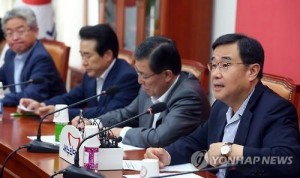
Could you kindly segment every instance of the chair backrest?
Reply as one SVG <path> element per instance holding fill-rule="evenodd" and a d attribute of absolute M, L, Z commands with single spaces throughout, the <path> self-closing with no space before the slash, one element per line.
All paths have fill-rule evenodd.
<path fill-rule="evenodd" d="M 297 107 L 298 101 L 297 95 L 297 91 L 299 87 L 295 84 L 294 84 L 293 80 L 292 80 L 288 78 L 271 74 L 267 74 L 265 73 L 263 74 L 262 83 L 267 86 L 275 92 L 284 98 L 290 101 Z"/>
<path fill-rule="evenodd" d="M 130 51 L 125 49 L 120 49 L 119 51 L 118 58 L 123 59 L 129 63 L 130 65 L 134 67 L 134 64 L 135 62 L 133 58 L 133 52 Z"/>
<path fill-rule="evenodd" d="M 208 79 L 209 81 L 209 72 L 206 66 L 204 66 L 201 62 L 194 60 L 183 59 L 181 60 L 182 64 L 182 71 L 190 72 L 191 73 L 197 77 L 206 94 L 208 94 L 209 88 Z"/>
<path fill-rule="evenodd" d="M 295 84 L 292 79 L 275 75 L 269 74 L 264 73 L 263 75 L 262 82 L 265 86 L 266 85 L 275 92 L 284 98 L 288 100 L 292 103 L 293 103 L 296 108 L 297 108 L 298 116 L 298 121 L 299 127 L 300 129 L 300 107 L 298 103 L 298 99 L 300 90 L 300 86 Z"/>
<path fill-rule="evenodd" d="M 53 40 L 45 39 L 43 39 L 41 40 L 47 50 L 53 59 L 56 66 L 61 76 L 63 81 L 66 83 L 67 78 L 68 66 L 69 59 L 70 47 L 65 45 L 63 42 L 61 42 Z"/>

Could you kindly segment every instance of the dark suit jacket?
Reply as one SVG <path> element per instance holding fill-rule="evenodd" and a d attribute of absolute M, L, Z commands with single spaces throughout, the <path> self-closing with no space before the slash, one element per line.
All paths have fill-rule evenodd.
<path fill-rule="evenodd" d="M 243 159 L 250 159 L 254 156 L 261 158 L 265 156 L 291 156 L 293 162 L 289 165 L 280 165 L 260 164 L 261 162 L 254 164 L 243 164 L 238 166 L 236 170 L 227 171 L 227 177 L 277 177 L 299 177 L 300 163 L 299 165 L 300 155 L 299 145 L 300 143 L 296 108 L 288 101 L 280 97 L 271 90 L 259 82 L 256 87 L 242 116 L 240 122 L 234 141 L 234 143 L 244 146 Z M 194 152 L 202 150 L 208 150 L 210 144 L 217 142 L 221 142 L 223 137 L 223 132 L 226 122 L 226 113 L 228 109 L 227 105 L 220 101 L 216 101 L 213 106 L 209 120 L 202 127 L 198 127 L 193 133 L 186 137 L 179 140 L 165 149 L 171 154 L 172 159 L 171 164 L 177 164 L 187 162 L 191 162 L 191 156 Z"/>
<path fill-rule="evenodd" d="M 188 134 L 205 121 L 208 117 L 210 109 L 210 105 L 206 96 L 200 86 L 197 78 L 187 73 L 181 73 L 179 79 L 167 97 L 166 102 L 168 109 L 162 112 L 161 113 L 156 124 L 156 128 L 152 128 L 153 117 L 150 115 L 146 115 L 142 116 L 128 124 L 122 125 L 134 127 L 128 131 L 123 139 L 123 143 L 141 147 L 156 147 L 169 145 L 180 137 Z M 101 121 L 104 126 L 110 126 L 137 115 L 146 111 L 153 104 L 149 95 L 146 94 L 143 89 L 141 89 L 137 98 L 128 106 L 122 109 L 109 112 L 106 114 L 101 116 Z"/>
<path fill-rule="evenodd" d="M 79 108 L 86 107 L 83 111 L 83 116 L 87 118 L 97 117 L 109 111 L 120 108 L 126 106 L 137 96 L 140 86 L 137 81 L 137 76 L 136 72 L 125 60 L 117 59 L 114 65 L 111 69 L 106 78 L 103 84 L 102 90 L 105 90 L 112 86 L 116 86 L 120 89 L 115 95 L 111 96 L 101 96 L 99 101 L 97 101 L 97 98 L 91 99 L 84 103 L 73 108 L 69 109 L 69 118 L 72 119 L 79 114 Z M 48 105 L 51 104 L 53 105 L 58 104 L 65 104 L 69 105 L 87 98 L 96 95 L 96 78 L 90 77 L 85 73 L 82 82 L 77 86 L 69 92 L 63 95 L 54 97 L 44 102 Z"/>
<path fill-rule="evenodd" d="M 19 104 L 19 100 L 22 98 L 31 98 L 38 101 L 43 101 L 52 97 L 58 95 L 62 94 L 66 92 L 65 85 L 62 80 L 51 57 L 44 47 L 42 43 L 38 40 L 36 44 L 28 56 L 25 63 L 22 71 L 20 80 L 23 82 L 36 78 L 43 78 L 44 82 L 40 84 L 33 84 L 21 85 L 22 92 L 18 93 L 15 92 L 15 87 L 13 86 L 9 88 L 12 93 L 5 94 L 5 98 L 3 100 L 3 105 L 11 105 L 15 106 Z M 14 84 L 14 59 L 16 55 L 12 50 L 8 49 L 5 55 L 4 62 L 3 66 L 0 69 L 0 79 L 3 83 L 3 85 Z"/>

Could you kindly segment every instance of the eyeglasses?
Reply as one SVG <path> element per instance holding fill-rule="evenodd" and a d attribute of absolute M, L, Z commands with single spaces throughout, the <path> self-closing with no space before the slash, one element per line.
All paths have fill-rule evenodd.
<path fill-rule="evenodd" d="M 5 31 L 5 37 L 7 38 L 11 38 L 13 37 L 15 33 L 19 36 L 17 37 L 22 37 L 29 31 L 31 30 L 29 29 L 25 29 L 24 27 L 20 27 L 22 28 L 18 28 L 15 32 L 14 30 L 9 30 Z"/>
<path fill-rule="evenodd" d="M 146 80 L 150 78 L 155 75 L 157 74 L 154 73 L 146 76 L 145 74 L 140 72 L 136 69 L 135 69 L 139 78 L 140 76 L 142 80 Z"/>
<path fill-rule="evenodd" d="M 209 71 L 212 72 L 216 70 L 217 68 L 218 67 L 220 68 L 218 69 L 222 72 L 226 72 L 230 66 L 232 66 L 234 64 L 245 64 L 243 63 L 238 63 L 222 62 L 218 62 L 220 63 L 215 64 L 217 63 L 208 63 L 207 66 Z"/>

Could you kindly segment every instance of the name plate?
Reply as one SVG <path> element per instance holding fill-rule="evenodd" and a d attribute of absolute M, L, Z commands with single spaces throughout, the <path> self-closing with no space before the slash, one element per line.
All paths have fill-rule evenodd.
<path fill-rule="evenodd" d="M 71 164 L 74 164 L 74 159 L 77 149 L 78 146 L 83 139 L 81 134 L 78 129 L 71 125 L 66 125 L 62 130 L 61 132 L 60 139 L 59 156 Z M 98 170 L 118 170 L 122 169 L 123 153 L 124 153 L 123 148 L 101 148 L 99 149 L 98 166 Z M 83 153 L 84 147 L 87 143 L 85 141 L 81 146 L 79 150 L 79 164 L 82 168 L 83 164 Z"/>
<path fill-rule="evenodd" d="M 74 164 L 74 160 L 76 152 L 77 152 L 77 148 L 80 143 L 83 139 L 82 140 L 82 136 L 78 129 L 71 125 L 66 125 L 62 130 L 60 135 L 60 139 L 59 156 L 63 159 L 72 164 Z M 83 161 L 83 146 L 85 145 L 82 145 L 79 151 L 80 166 L 84 165 L 83 164 L 82 159 Z"/>

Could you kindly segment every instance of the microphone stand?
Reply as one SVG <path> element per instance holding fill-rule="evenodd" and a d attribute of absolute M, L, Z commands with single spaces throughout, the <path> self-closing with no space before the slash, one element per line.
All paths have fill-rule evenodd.
<path fill-rule="evenodd" d="M 91 135 L 90 135 L 82 140 L 77 147 L 77 150 L 74 159 L 74 164 L 67 167 L 64 172 L 63 175 L 64 178 L 95 178 L 100 177 L 102 178 L 103 176 L 94 172 L 91 171 L 83 167 L 80 167 L 79 162 L 79 150 L 82 144 L 87 140 L 95 136 L 103 133 L 113 128 L 123 124 L 137 118 L 141 116 L 149 113 L 149 111 L 147 111 L 145 112 L 140 114 L 129 119 L 123 121 L 98 132 Z"/>
<path fill-rule="evenodd" d="M 66 178 L 93 178 L 102 177 L 102 175 L 96 173 L 88 170 L 88 169 L 80 167 L 79 162 L 79 150 L 82 144 L 87 140 L 99 134 L 101 134 L 113 128 L 121 125 L 139 117 L 146 114 L 155 114 L 164 111 L 167 107 L 165 103 L 161 102 L 162 103 L 157 103 L 153 105 L 143 113 L 140 114 L 126 120 L 125 120 L 98 132 L 87 137 L 82 140 L 77 147 L 77 150 L 74 159 L 74 164 L 67 167 L 63 172 L 63 177 Z M 95 119 L 99 119 L 102 117 L 99 117 Z"/>
<path fill-rule="evenodd" d="M 161 176 L 155 176 L 150 178 L 161 178 L 170 177 L 182 175 L 195 173 L 207 171 L 214 171 L 222 169 L 233 168 L 234 168 L 237 166 L 233 164 L 229 164 L 225 166 L 213 167 L 204 168 L 196 171 L 190 171 L 178 173 L 172 174 Z"/>
<path fill-rule="evenodd" d="M 36 78 L 38 79 L 31 79 L 27 81 L 15 84 L 10 84 L 3 86 L 0 87 L 0 89 L 1 89 L 13 86 L 26 84 L 30 83 L 37 84 L 44 82 L 45 81 L 41 78 Z"/>
<path fill-rule="evenodd" d="M 42 142 L 41 137 L 41 125 L 43 121 L 46 118 L 51 115 L 57 112 L 59 112 L 70 107 L 72 107 L 87 101 L 88 100 L 104 95 L 111 95 L 117 92 L 118 90 L 118 88 L 116 87 L 112 87 L 100 93 L 101 94 L 95 95 L 90 97 L 65 107 L 53 112 L 47 114 L 42 118 L 40 120 L 37 133 L 37 138 L 30 143 L 29 142 L 27 150 L 28 152 L 41 153 L 58 153 L 59 151 L 59 146 L 57 145 L 46 142 Z"/>

